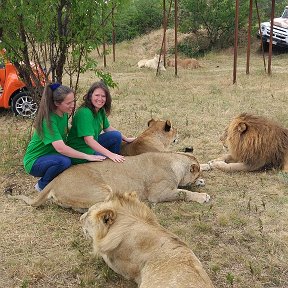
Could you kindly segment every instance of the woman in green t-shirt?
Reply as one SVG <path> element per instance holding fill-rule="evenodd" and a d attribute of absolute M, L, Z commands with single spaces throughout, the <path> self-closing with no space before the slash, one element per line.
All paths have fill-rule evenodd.
<path fill-rule="evenodd" d="M 65 144 L 68 131 L 68 115 L 73 112 L 75 104 L 75 97 L 72 89 L 59 83 L 47 84 L 43 93 L 34 125 L 35 130 L 29 143 L 23 160 L 25 171 L 36 177 L 41 177 L 35 186 L 35 189 L 40 192 L 52 180 L 63 171 L 71 166 L 71 160 L 69 157 L 73 158 L 84 159 L 88 161 L 103 161 L 106 157 L 95 155 L 87 154 L 76 150 L 70 147 Z"/>
<path fill-rule="evenodd" d="M 69 132 L 67 141 L 68 145 L 79 151 L 89 154 L 103 155 L 115 162 L 124 162 L 124 156 L 119 155 L 122 141 L 131 142 L 136 138 L 128 138 L 123 135 L 117 130 L 111 126 L 107 118 L 110 113 L 112 100 L 110 92 L 106 85 L 101 81 L 93 83 L 87 93 L 83 98 L 84 102 L 78 109 L 73 117 L 72 126 Z M 74 165 L 85 161 L 78 159 L 72 159 Z"/>

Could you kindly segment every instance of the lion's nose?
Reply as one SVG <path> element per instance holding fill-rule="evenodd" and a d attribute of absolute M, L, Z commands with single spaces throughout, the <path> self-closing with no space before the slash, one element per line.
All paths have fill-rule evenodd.
<path fill-rule="evenodd" d="M 197 186 L 201 186 L 199 187 L 205 186 L 205 180 L 200 178 L 196 180 L 195 185 Z"/>

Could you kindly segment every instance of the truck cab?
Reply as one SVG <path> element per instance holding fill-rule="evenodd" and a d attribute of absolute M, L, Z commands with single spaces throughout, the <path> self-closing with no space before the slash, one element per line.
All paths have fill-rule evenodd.
<path fill-rule="evenodd" d="M 288 6 L 286 6 L 280 18 L 274 18 L 273 33 L 273 35 L 272 44 L 276 46 L 284 48 L 288 48 Z M 271 25 L 270 20 L 269 22 L 265 22 L 261 23 L 261 27 L 260 27 L 262 34 L 262 39 L 263 45 L 267 47 L 269 42 L 270 42 L 270 35 Z M 260 32 L 259 30 L 257 36 L 260 37 Z"/>

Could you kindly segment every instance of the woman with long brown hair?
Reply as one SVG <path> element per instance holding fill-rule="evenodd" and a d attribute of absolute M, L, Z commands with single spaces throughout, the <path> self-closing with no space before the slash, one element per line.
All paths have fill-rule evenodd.
<path fill-rule="evenodd" d="M 103 155 L 115 162 L 124 162 L 124 156 L 120 155 L 120 151 L 122 140 L 126 142 L 131 142 L 136 138 L 129 138 L 123 135 L 117 130 L 111 126 L 108 120 L 111 110 L 111 105 L 112 101 L 110 91 L 103 81 L 99 81 L 92 84 L 88 91 L 83 98 L 84 102 L 83 103 L 76 112 L 73 118 L 72 125 L 68 135 L 67 143 L 73 148 L 88 154 Z M 79 159 L 72 159 L 73 164 L 85 162 L 85 160 Z"/>
<path fill-rule="evenodd" d="M 51 181 L 59 174 L 72 165 L 70 157 L 73 158 L 84 159 L 88 161 L 103 161 L 105 157 L 97 155 L 92 155 L 81 152 L 74 149 L 65 144 L 68 131 L 68 116 L 73 112 L 75 105 L 75 97 L 72 89 L 58 83 L 53 83 L 45 86 L 34 125 L 35 130 L 29 143 L 23 160 L 25 171 L 36 177 L 41 177 L 35 186 L 35 189 L 40 192 Z"/>

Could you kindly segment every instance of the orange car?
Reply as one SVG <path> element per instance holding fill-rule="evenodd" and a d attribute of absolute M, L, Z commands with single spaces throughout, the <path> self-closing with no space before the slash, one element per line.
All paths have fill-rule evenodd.
<path fill-rule="evenodd" d="M 29 92 L 23 81 L 19 80 L 18 73 L 14 65 L 5 59 L 4 56 L 5 51 L 2 50 L 0 54 L 0 108 L 12 108 L 13 113 L 16 115 L 20 115 L 26 117 L 31 117 L 36 113 L 38 106 Z"/>

